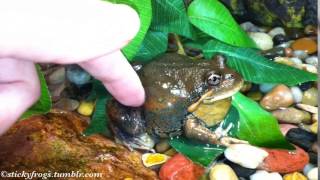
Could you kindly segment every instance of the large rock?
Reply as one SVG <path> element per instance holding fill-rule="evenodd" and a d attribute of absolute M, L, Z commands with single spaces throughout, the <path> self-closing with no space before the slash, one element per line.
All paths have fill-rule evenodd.
<path fill-rule="evenodd" d="M 158 179 L 155 172 L 144 167 L 141 162 L 141 156 L 137 151 L 130 152 L 125 148 L 107 139 L 100 135 L 94 135 L 87 137 L 82 134 L 88 124 L 73 113 L 56 112 L 41 116 L 35 116 L 23 121 L 19 122 L 12 127 L 7 133 L 0 137 L 0 170 L 12 171 L 41 172 L 66 172 L 79 171 L 84 173 L 95 172 L 102 173 L 102 179 L 123 179 L 127 178 L 138 179 Z"/>

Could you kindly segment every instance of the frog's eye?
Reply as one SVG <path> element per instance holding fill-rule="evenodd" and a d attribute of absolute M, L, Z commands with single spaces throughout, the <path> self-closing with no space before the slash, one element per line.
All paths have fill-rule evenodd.
<path fill-rule="evenodd" d="M 209 74 L 208 72 L 207 81 L 208 85 L 212 86 L 216 86 L 216 85 L 220 84 L 221 79 L 221 75 L 217 74 L 213 73 L 215 72 L 210 72 Z"/>

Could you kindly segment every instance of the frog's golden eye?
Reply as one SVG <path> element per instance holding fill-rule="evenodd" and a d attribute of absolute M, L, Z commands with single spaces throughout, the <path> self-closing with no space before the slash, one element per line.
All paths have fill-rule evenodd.
<path fill-rule="evenodd" d="M 207 82 L 209 86 L 215 86 L 220 84 L 221 80 L 221 75 L 217 74 L 213 72 L 209 72 L 207 76 Z"/>

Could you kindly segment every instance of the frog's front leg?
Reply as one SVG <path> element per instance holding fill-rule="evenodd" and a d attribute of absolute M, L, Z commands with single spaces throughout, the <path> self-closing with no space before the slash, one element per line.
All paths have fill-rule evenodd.
<path fill-rule="evenodd" d="M 226 136 L 226 133 L 222 133 L 220 130 L 213 132 L 209 130 L 209 129 L 205 127 L 204 123 L 203 123 L 192 115 L 189 115 L 185 123 L 184 128 L 184 132 L 186 136 L 187 137 L 193 139 L 200 140 L 200 141 L 212 144 L 217 144 L 225 146 L 228 146 L 232 144 L 248 144 L 248 142 L 234 138 Z"/>

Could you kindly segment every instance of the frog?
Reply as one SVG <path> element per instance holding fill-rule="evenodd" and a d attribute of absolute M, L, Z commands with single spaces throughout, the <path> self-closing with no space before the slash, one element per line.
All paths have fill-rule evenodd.
<path fill-rule="evenodd" d="M 183 55 L 175 53 L 167 53 L 146 64 L 135 68 L 139 76 L 145 91 L 146 96 L 145 103 L 140 107 L 128 107 L 121 104 L 114 99 L 107 105 L 108 113 L 111 122 L 111 127 L 115 134 L 122 141 L 137 141 L 133 137 L 138 137 L 146 133 L 161 138 L 170 138 L 184 134 L 186 137 L 200 141 L 205 143 L 218 144 L 227 146 L 234 143 L 247 143 L 244 141 L 226 136 L 226 133 L 220 130 L 213 132 L 206 127 L 204 123 L 200 119 L 193 115 L 201 103 L 209 104 L 224 99 L 229 98 L 241 89 L 244 81 L 239 73 L 227 67 L 225 57 L 221 55 L 216 56 L 210 60 L 200 59 L 195 60 Z M 128 142 L 124 144 L 130 146 Z"/>

